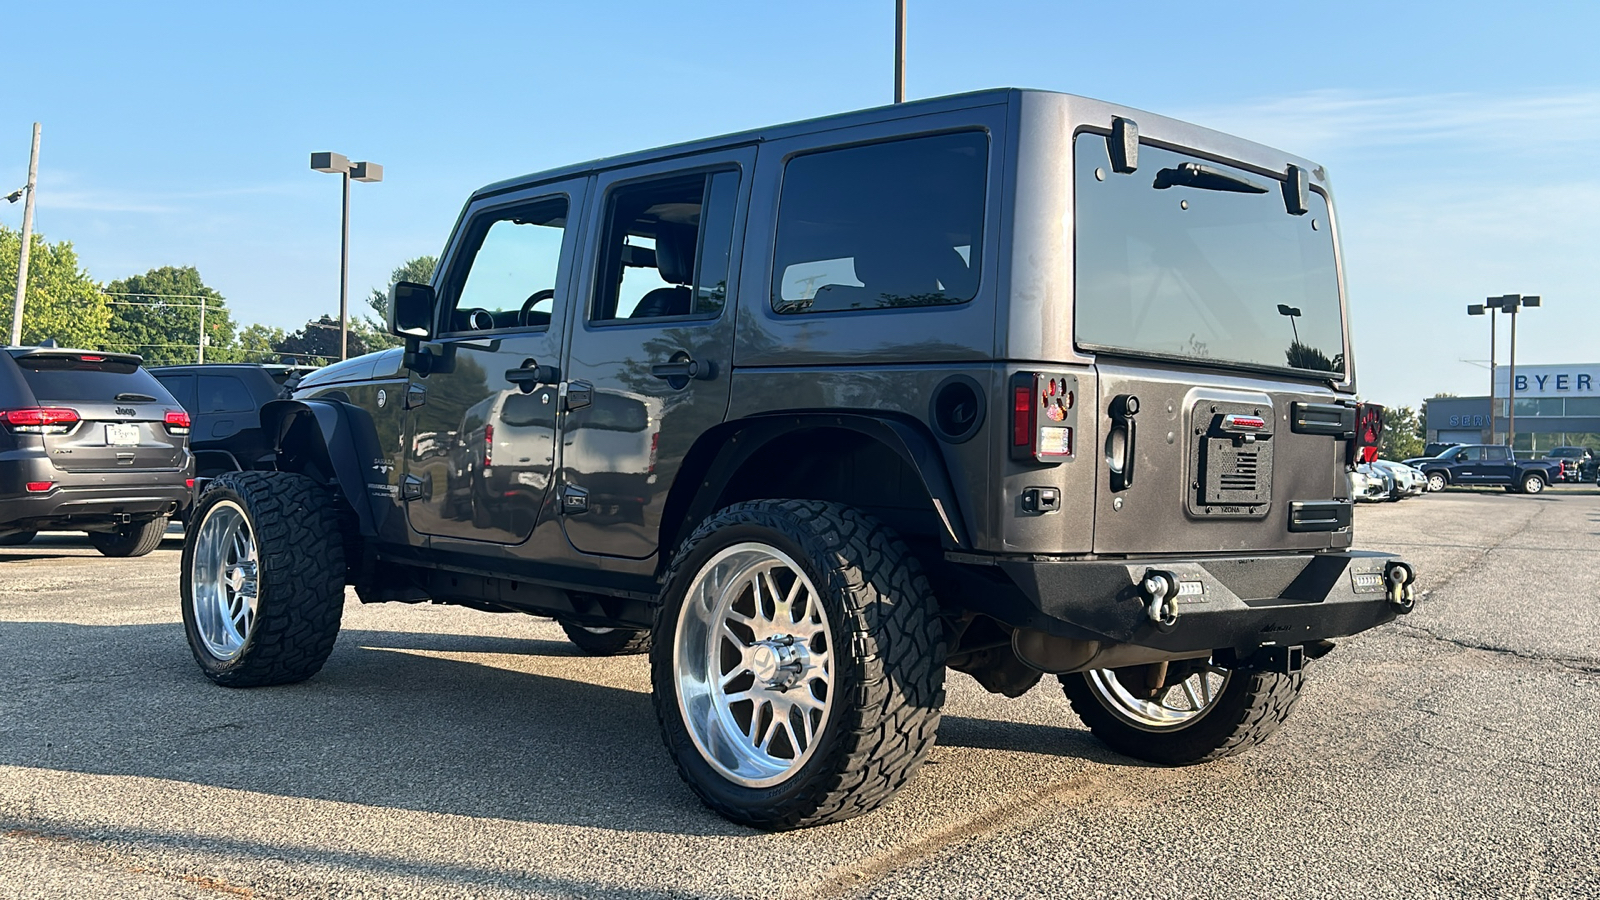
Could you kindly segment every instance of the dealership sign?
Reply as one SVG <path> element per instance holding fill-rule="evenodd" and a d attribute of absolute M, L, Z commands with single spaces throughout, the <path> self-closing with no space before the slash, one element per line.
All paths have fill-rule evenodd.
<path fill-rule="evenodd" d="M 1600 396 L 1600 364 L 1582 365 L 1538 365 L 1517 367 L 1515 394 L 1520 397 Z M 1503 365 L 1498 368 L 1496 375 L 1496 395 L 1503 398 L 1510 394 L 1509 367 Z"/>

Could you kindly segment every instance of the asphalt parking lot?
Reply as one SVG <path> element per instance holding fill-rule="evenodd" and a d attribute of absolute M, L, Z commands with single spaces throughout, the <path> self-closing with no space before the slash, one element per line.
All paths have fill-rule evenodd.
<path fill-rule="evenodd" d="M 323 673 L 301 686 L 235 692 L 210 685 L 191 661 L 177 608 L 178 541 L 136 561 L 103 560 L 81 538 L 48 534 L 26 548 L 0 548 L 0 897 L 763 897 L 1590 897 L 1600 886 L 1600 616 L 1600 495 L 1556 488 L 1538 496 L 1453 492 L 1358 509 L 1358 545 L 1403 552 L 1419 567 L 1425 597 L 1413 616 L 1348 641 L 1315 666 L 1289 725 L 1252 754 L 1203 766 L 1163 770 L 1113 755 L 1087 735 L 1051 678 L 1016 702 L 993 696 L 954 672 L 940 745 L 919 778 L 883 811 L 839 825 L 773 836 L 735 827 L 702 808 L 677 778 L 657 736 L 643 658 L 582 658 L 549 621 L 440 607 L 348 604 L 339 644 Z"/>

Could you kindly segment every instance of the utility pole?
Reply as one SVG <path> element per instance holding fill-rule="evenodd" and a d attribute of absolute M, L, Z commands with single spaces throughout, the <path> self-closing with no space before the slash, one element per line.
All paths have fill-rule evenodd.
<path fill-rule="evenodd" d="M 903 103 L 905 98 L 904 84 L 905 60 L 906 0 L 896 0 L 895 64 L 894 83 L 894 104 Z"/>
<path fill-rule="evenodd" d="M 21 345 L 22 320 L 27 279 L 35 199 L 41 127 L 37 121 L 33 126 L 30 162 L 25 190 L 26 194 L 19 252 L 18 274 L 10 337 L 10 345 Z"/>
<path fill-rule="evenodd" d="M 205 317 L 206 307 L 206 301 L 202 299 L 199 305 L 199 334 L 197 342 L 197 364 L 204 364 L 204 350 L 206 342 Z"/>

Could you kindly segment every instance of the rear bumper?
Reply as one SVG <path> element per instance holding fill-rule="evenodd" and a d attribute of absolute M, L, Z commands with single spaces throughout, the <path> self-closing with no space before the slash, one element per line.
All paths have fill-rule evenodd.
<path fill-rule="evenodd" d="M 47 530 L 100 530 L 128 522 L 172 515 L 188 507 L 192 500 L 189 465 L 176 469 L 78 472 L 58 469 L 42 458 L 0 459 L 0 532 Z M 53 486 L 45 492 L 27 492 L 27 483 L 49 481 Z"/>
<path fill-rule="evenodd" d="M 1059 636 L 1142 646 L 1175 653 L 1230 648 L 1246 654 L 1264 646 L 1289 646 L 1355 634 L 1389 622 L 1410 609 L 1412 585 L 1405 588 L 1405 602 L 1391 602 L 1384 572 L 1399 559 L 1395 555 L 1364 551 L 1195 558 L 1158 558 L 1081 561 L 1000 560 L 995 564 L 1017 591 L 1014 609 L 996 611 L 1013 625 L 1036 628 Z M 1177 618 L 1169 624 L 1156 623 L 1147 612 L 1149 598 L 1142 586 L 1151 573 L 1167 573 L 1183 586 L 1173 605 Z"/>

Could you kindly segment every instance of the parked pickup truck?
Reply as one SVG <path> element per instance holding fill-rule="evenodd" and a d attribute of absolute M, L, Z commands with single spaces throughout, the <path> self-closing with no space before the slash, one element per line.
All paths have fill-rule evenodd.
<path fill-rule="evenodd" d="M 1427 478 L 1429 491 L 1438 491 L 1451 484 L 1466 485 L 1502 485 L 1510 492 L 1537 494 L 1549 484 L 1558 480 L 1561 468 L 1559 461 L 1543 460 L 1516 460 L 1508 447 L 1501 445 L 1459 445 L 1436 456 L 1404 460 L 1406 464 L 1422 470 Z"/>

